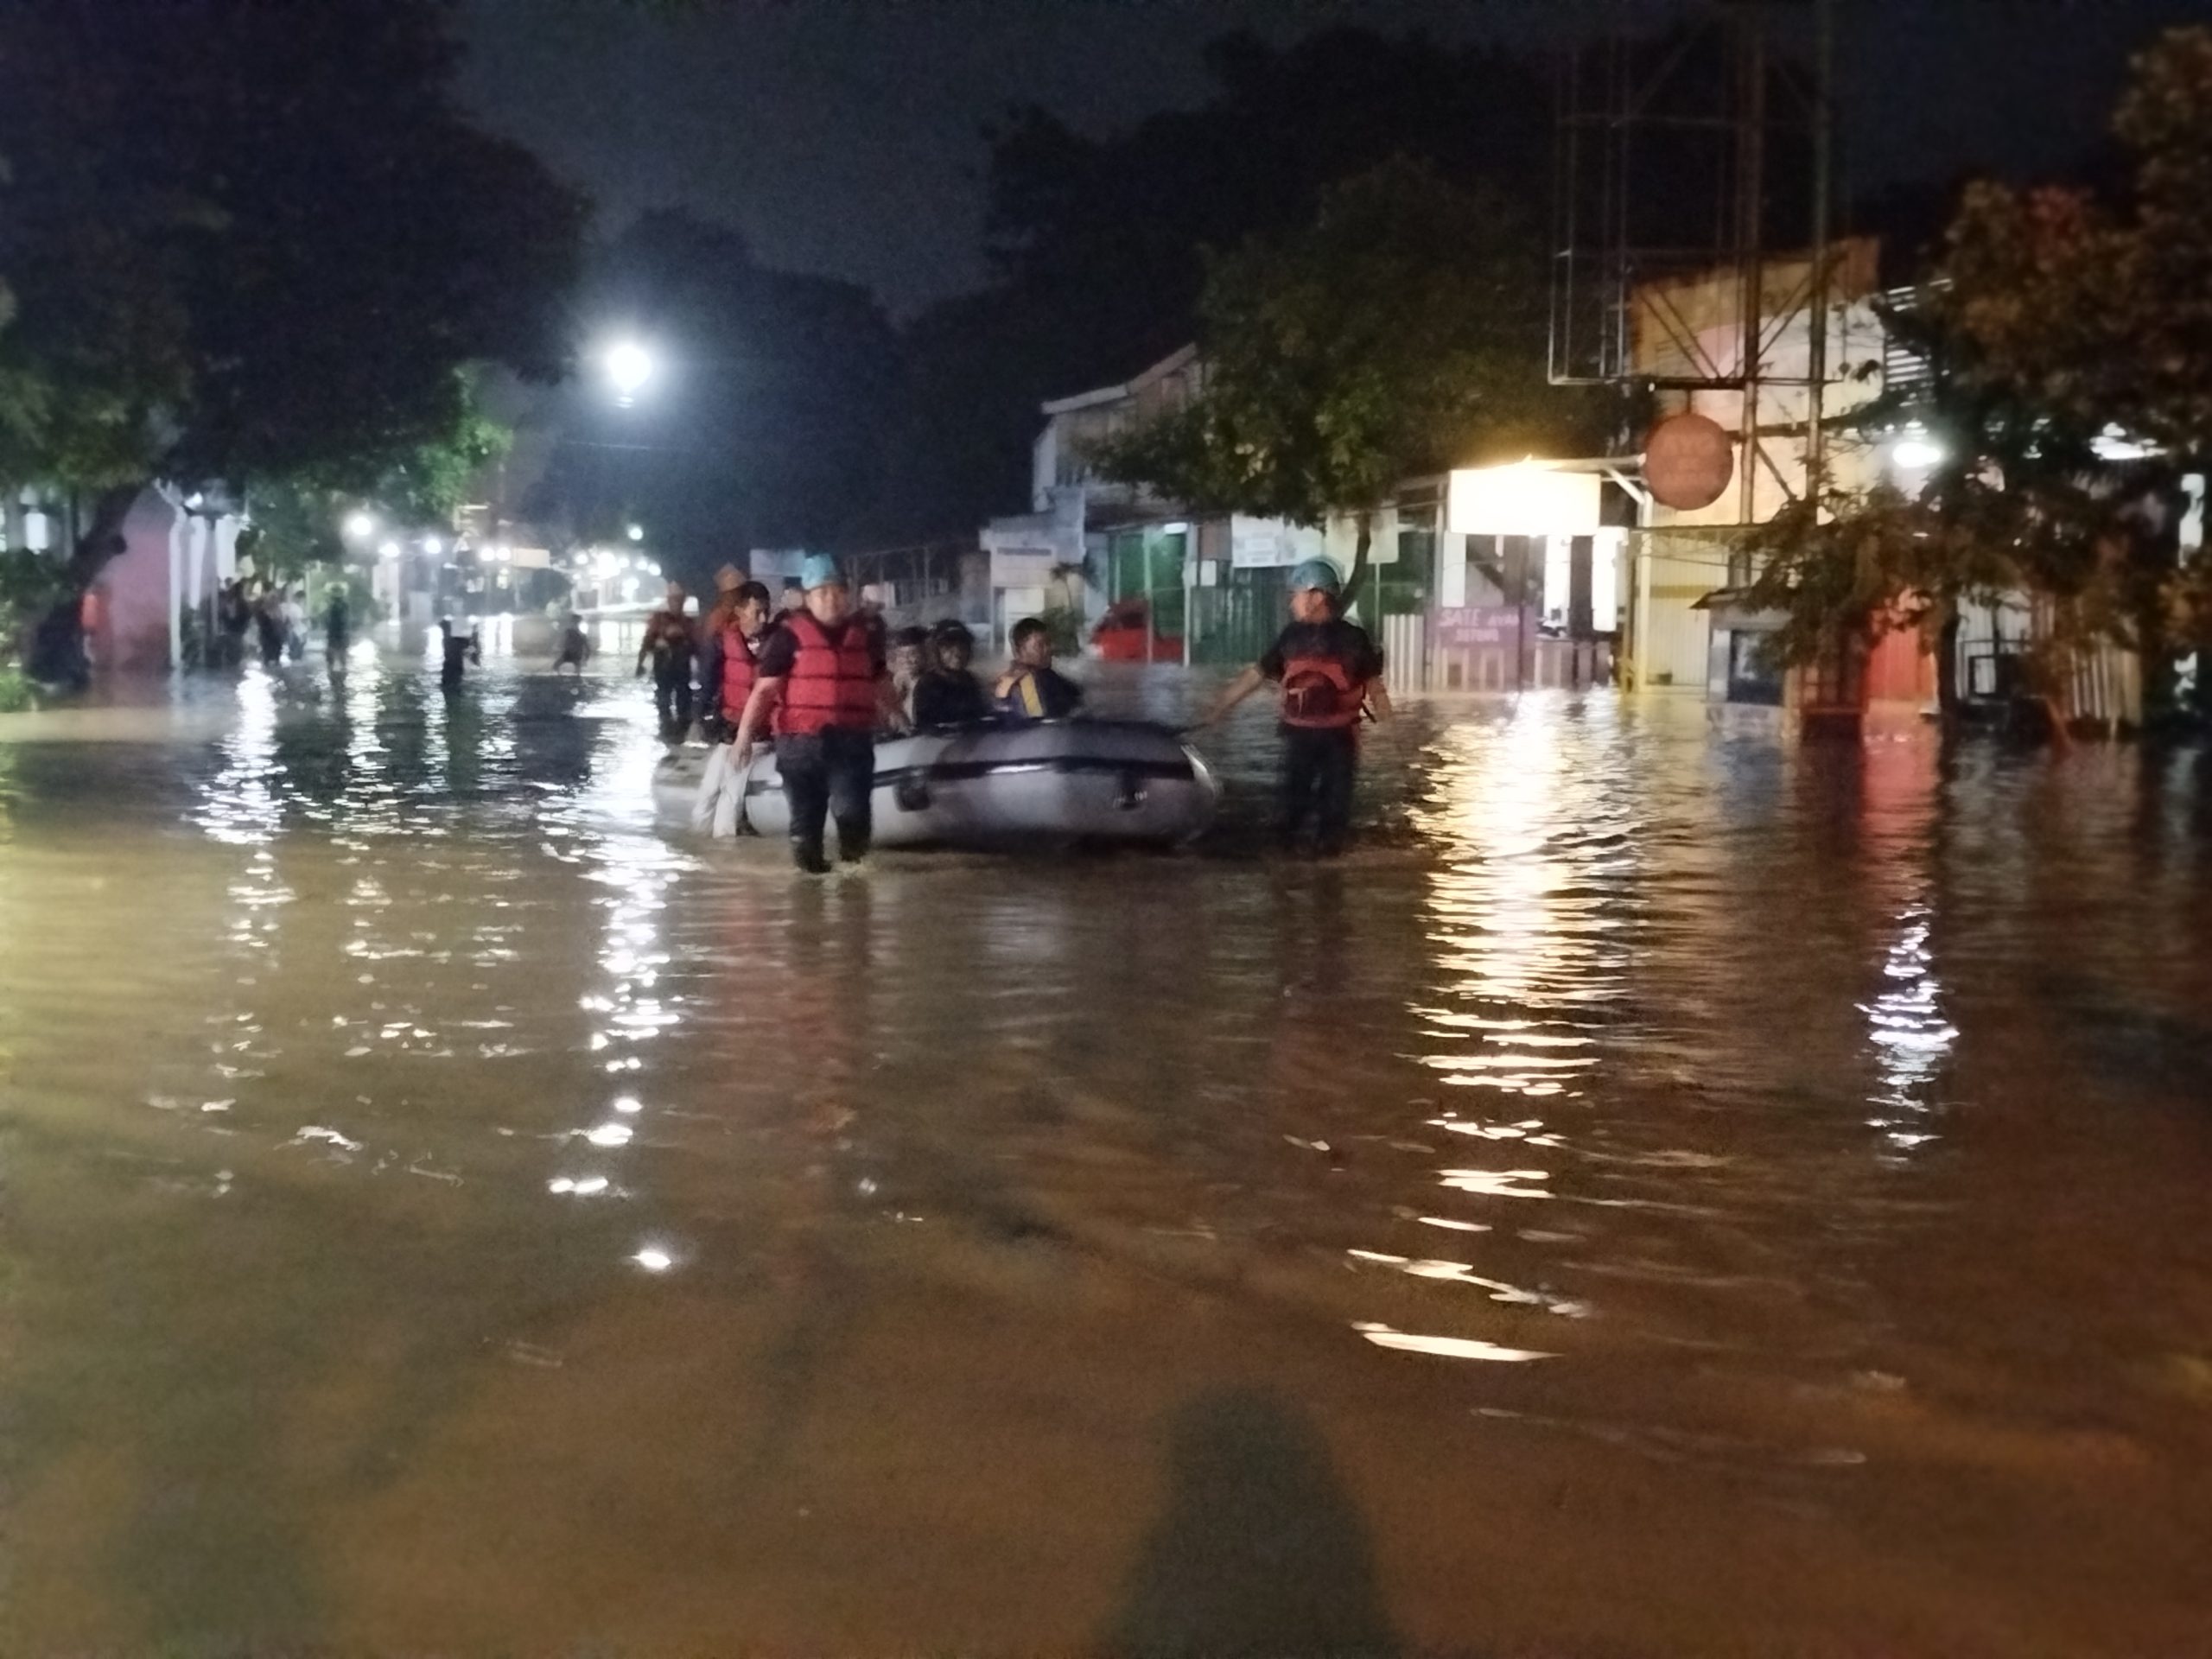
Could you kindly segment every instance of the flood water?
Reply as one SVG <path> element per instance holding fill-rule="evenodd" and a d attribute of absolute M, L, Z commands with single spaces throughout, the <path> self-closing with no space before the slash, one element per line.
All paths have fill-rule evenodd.
<path fill-rule="evenodd" d="M 907 854 L 816 884 L 764 846 L 704 845 L 654 817 L 649 703 L 626 677 L 564 684 L 499 660 L 449 707 L 419 664 L 363 657 L 335 692 L 312 670 L 195 683 L 181 706 L 10 721 L 0 736 L 1 1651 L 13 1654 L 1460 1653 L 1477 1655 L 2192 1656 L 2212 1648 L 2212 760 L 2097 746 L 2059 756 L 1886 741 L 1842 750 L 1711 737 L 1696 708 L 1548 696 L 1420 707 L 1369 746 L 1362 849 L 1330 867 L 1261 856 L 1268 721 L 1255 705 L 1215 745 L 1236 799 L 1222 834 L 1196 854 L 1058 861 Z M 1099 699 L 1173 717 L 1204 692 L 1173 670 L 1130 671 Z"/>

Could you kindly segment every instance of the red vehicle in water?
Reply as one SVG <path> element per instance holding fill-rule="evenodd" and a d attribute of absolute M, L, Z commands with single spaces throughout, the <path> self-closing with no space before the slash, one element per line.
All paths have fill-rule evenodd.
<path fill-rule="evenodd" d="M 1184 655 L 1181 636 L 1152 632 L 1148 601 L 1141 595 L 1117 601 L 1109 608 L 1092 632 L 1092 642 L 1100 660 L 1122 662 L 1181 662 Z"/>

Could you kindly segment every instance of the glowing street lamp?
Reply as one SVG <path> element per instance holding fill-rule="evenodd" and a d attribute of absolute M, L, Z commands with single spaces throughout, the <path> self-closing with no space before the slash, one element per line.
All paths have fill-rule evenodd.
<path fill-rule="evenodd" d="M 440 556 L 444 551 L 444 545 L 441 538 L 435 535 L 424 537 L 422 543 L 424 552 L 433 557 Z"/>
<path fill-rule="evenodd" d="M 1908 427 L 1891 448 L 1891 461 L 1899 471 L 1910 474 L 1928 472 L 1946 461 L 1948 451 L 1916 423 Z"/>
<path fill-rule="evenodd" d="M 629 540 L 633 543 L 641 542 L 644 537 L 644 530 L 641 524 L 632 523 L 628 525 L 626 533 Z"/>
<path fill-rule="evenodd" d="M 616 340 L 605 350 L 603 362 L 619 406 L 629 407 L 639 393 L 654 376 L 656 365 L 650 350 L 634 340 Z"/>
<path fill-rule="evenodd" d="M 395 562 L 400 558 L 402 550 L 399 543 L 393 540 L 386 539 L 378 549 L 379 556 L 385 561 Z"/>
<path fill-rule="evenodd" d="M 347 515 L 343 524 L 344 534 L 351 540 L 364 541 L 374 533 L 377 524 L 374 516 L 365 510 L 356 510 Z"/>

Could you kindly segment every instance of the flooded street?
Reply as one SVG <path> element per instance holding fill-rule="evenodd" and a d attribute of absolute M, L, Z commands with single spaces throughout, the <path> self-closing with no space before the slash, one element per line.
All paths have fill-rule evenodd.
<path fill-rule="evenodd" d="M 1699 708 L 1550 695 L 1421 706 L 1370 741 L 1357 853 L 1328 867 L 1259 855 L 1272 732 L 1256 705 L 1207 747 L 1230 783 L 1229 821 L 1194 854 L 1058 861 L 904 854 L 818 884 L 794 876 L 780 847 L 707 845 L 654 815 L 650 698 L 626 677 L 560 682 L 500 658 L 450 706 L 421 664 L 363 656 L 335 691 L 312 670 L 193 683 L 188 707 L 12 720 L 0 737 L 0 1166 L 5 1206 L 0 1651 L 11 1654 L 1440 1652 L 1480 1655 L 2212 1655 L 2212 760 L 2104 746 L 2056 755 L 1889 740 L 1841 750 L 1711 737 Z M 1185 718 L 1207 687 L 1140 669 L 1095 691 L 1106 708 Z"/>

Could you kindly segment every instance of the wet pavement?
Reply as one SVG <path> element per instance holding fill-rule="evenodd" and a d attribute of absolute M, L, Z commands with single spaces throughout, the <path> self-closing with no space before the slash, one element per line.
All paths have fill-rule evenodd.
<path fill-rule="evenodd" d="M 703 845 L 654 817 L 650 702 L 628 678 L 562 682 L 500 658 L 449 705 L 424 665 L 362 654 L 336 688 L 311 668 L 195 683 L 182 705 L 0 721 L 1 1653 L 1374 1653 L 2026 1656 L 2212 1653 L 2212 759 L 2126 748 L 1792 747 L 1709 736 L 1696 707 L 1551 696 L 1422 706 L 1370 743 L 1360 851 L 1325 867 L 1261 855 L 1269 723 L 1256 706 L 1217 741 L 1233 810 L 1196 853 L 1058 861 L 906 854 L 815 884 L 763 846 Z M 1110 709 L 1184 718 L 1205 689 L 1171 670 L 1128 670 L 1095 693 Z"/>

